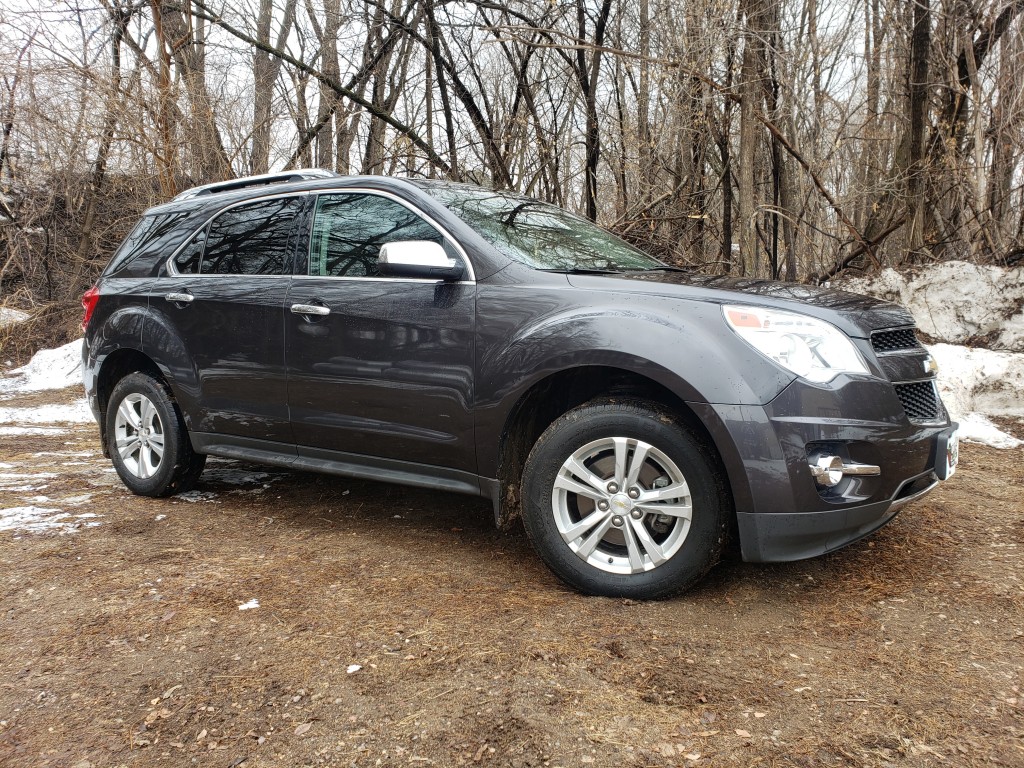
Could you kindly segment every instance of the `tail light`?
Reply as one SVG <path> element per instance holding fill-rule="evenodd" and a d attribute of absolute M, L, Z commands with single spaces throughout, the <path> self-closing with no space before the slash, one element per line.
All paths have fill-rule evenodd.
<path fill-rule="evenodd" d="M 85 292 L 82 298 L 82 305 L 84 309 L 84 315 L 82 323 L 82 330 L 85 331 L 96 307 L 100 294 L 97 286 L 93 286 Z"/>

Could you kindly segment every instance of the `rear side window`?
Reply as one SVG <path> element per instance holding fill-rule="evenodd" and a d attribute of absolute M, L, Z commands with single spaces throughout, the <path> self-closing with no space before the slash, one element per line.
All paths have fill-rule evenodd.
<path fill-rule="evenodd" d="M 398 241 L 423 240 L 444 244 L 444 239 L 440 232 L 408 208 L 388 198 L 376 195 L 360 193 L 320 195 L 317 202 L 310 245 L 309 264 L 309 275 L 339 277 L 378 277 L 377 260 L 381 245 Z"/>
<path fill-rule="evenodd" d="M 291 273 L 291 259 L 295 222 L 301 210 L 303 197 L 286 197 L 239 205 L 224 212 L 212 221 L 207 232 L 199 271 L 203 274 L 280 275 Z M 194 271 L 194 248 L 201 247 L 194 239 L 175 261 L 180 272 Z M 185 257 L 181 264 L 176 263 Z"/>
<path fill-rule="evenodd" d="M 144 216 L 124 241 L 115 253 L 106 269 L 105 274 L 114 274 L 130 264 L 134 260 L 147 251 L 158 241 L 173 233 L 177 225 L 193 213 L 191 208 L 168 213 L 149 214 Z"/>

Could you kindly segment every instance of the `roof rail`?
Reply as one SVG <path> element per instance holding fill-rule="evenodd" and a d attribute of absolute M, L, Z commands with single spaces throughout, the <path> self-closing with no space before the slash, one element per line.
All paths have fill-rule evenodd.
<path fill-rule="evenodd" d="M 275 184 L 310 180 L 332 178 L 339 175 L 329 170 L 310 168 L 282 172 L 251 176 L 189 188 L 175 196 L 172 201 L 179 201 L 216 193 L 239 190 L 252 187 L 265 186 Z"/>

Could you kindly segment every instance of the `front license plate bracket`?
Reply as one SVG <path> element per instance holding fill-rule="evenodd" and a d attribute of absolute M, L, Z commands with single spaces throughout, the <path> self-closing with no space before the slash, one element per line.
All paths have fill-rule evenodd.
<path fill-rule="evenodd" d="M 954 423 L 949 430 L 938 435 L 935 472 L 939 480 L 947 480 L 955 473 L 959 458 L 959 445 L 958 424 Z"/>

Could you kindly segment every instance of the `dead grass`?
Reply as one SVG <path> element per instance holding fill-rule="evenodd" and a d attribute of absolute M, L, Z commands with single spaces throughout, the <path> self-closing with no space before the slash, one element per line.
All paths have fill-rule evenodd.
<path fill-rule="evenodd" d="M 41 349 L 57 347 L 67 343 L 80 336 L 83 310 L 80 303 L 72 302 L 57 302 L 28 310 L 30 317 L 21 323 L 0 326 L 0 362 L 10 360 L 17 366 L 27 363 L 34 353 Z"/>
<path fill-rule="evenodd" d="M 0 537 L 0 765 L 246 766 L 420 765 L 585 766 L 1024 766 L 1021 677 L 1024 642 L 1020 453 L 965 446 L 958 477 L 871 538 L 825 558 L 783 565 L 722 564 L 694 590 L 673 601 L 649 604 L 581 597 L 563 588 L 538 562 L 521 533 L 495 533 L 487 504 L 471 498 L 275 470 L 253 482 L 203 481 L 208 501 L 143 500 L 124 493 L 99 457 L 70 467 L 61 455 L 33 457 L 40 450 L 68 454 L 95 447 L 92 430 L 76 428 L 64 441 L 26 444 L 0 437 L 0 460 L 61 477 L 40 492 L 53 499 L 89 492 L 103 525 L 67 536 Z M 254 597 L 261 607 L 241 612 L 237 606 Z"/>

